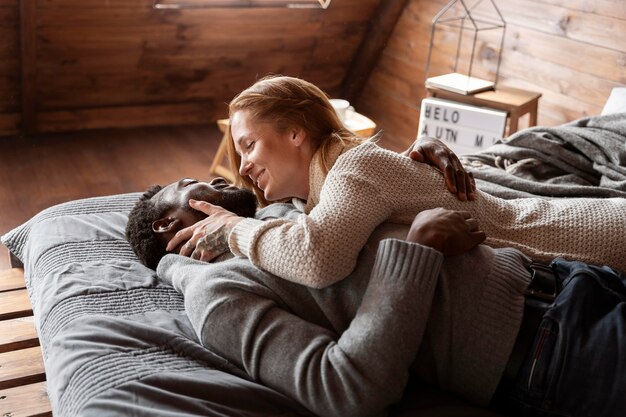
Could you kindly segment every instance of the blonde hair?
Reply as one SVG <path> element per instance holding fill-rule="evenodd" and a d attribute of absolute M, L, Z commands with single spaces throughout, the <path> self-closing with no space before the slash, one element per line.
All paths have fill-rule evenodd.
<path fill-rule="evenodd" d="M 290 128 L 296 126 L 303 129 L 306 133 L 314 149 L 320 149 L 321 164 L 326 173 L 329 169 L 329 152 L 331 143 L 341 142 L 345 147 L 354 147 L 365 140 L 346 128 L 338 117 L 327 96 L 323 91 L 314 85 L 301 79 L 287 76 L 268 76 L 261 79 L 251 86 L 237 95 L 229 104 L 229 114 L 231 118 L 238 111 L 247 110 L 254 121 L 269 122 L 278 133 L 283 133 Z M 241 159 L 235 150 L 232 135 L 229 127 L 228 153 L 231 166 L 236 178 L 235 184 L 252 190 L 256 195 L 263 207 L 268 204 L 262 191 L 247 177 L 242 177 L 239 173 Z"/>

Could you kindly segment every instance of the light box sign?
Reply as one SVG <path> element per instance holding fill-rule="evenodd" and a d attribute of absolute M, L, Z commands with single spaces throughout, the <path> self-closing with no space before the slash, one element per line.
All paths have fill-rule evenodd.
<path fill-rule="evenodd" d="M 487 148 L 503 137 L 507 116 L 506 112 L 462 104 L 453 101 L 434 98 L 427 98 L 422 100 L 418 132 L 418 137 L 425 136 L 436 138 L 441 140 L 457 154 L 467 154 L 476 152 Z"/>

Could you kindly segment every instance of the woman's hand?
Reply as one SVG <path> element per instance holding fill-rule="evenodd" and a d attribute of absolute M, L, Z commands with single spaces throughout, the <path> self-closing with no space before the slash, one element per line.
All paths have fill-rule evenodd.
<path fill-rule="evenodd" d="M 458 255 L 466 252 L 478 245 L 486 239 L 485 233 L 479 229 L 478 221 L 472 217 L 469 212 L 448 210 L 441 208 L 437 208 L 420 212 L 415 218 L 412 224 L 406 239 L 408 241 L 431 247 L 443 253 L 444 256 Z"/>
<path fill-rule="evenodd" d="M 474 200 L 476 187 L 473 175 L 465 170 L 457 156 L 444 143 L 437 139 L 426 137 L 422 137 L 414 142 L 403 154 L 418 162 L 426 163 L 437 168 L 443 173 L 448 190 L 457 196 L 460 201 Z"/>
<path fill-rule="evenodd" d="M 243 219 L 235 214 L 223 208 L 203 201 L 189 200 L 190 206 L 194 209 L 202 212 L 208 215 L 208 217 L 192 225 L 177 232 L 174 236 L 168 243 L 166 250 L 171 251 L 183 242 L 187 241 L 181 248 L 179 253 L 184 256 L 190 256 L 194 259 L 208 262 L 229 250 L 228 241 L 229 233 L 236 224 Z"/>

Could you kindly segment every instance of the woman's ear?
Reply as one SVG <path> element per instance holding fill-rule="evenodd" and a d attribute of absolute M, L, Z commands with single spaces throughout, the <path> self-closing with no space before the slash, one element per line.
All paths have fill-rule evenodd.
<path fill-rule="evenodd" d="M 293 127 L 291 131 L 291 140 L 293 144 L 297 147 L 301 146 L 304 142 L 307 136 L 305 130 L 299 127 Z"/>
<path fill-rule="evenodd" d="M 180 219 L 173 217 L 169 216 L 167 217 L 161 218 L 157 220 L 152 223 L 152 228 L 153 232 L 158 233 L 166 233 L 170 232 L 175 231 L 178 226 L 180 222 Z"/>

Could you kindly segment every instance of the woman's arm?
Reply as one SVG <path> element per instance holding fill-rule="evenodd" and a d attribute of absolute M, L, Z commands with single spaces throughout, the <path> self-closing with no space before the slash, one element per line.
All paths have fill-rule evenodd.
<path fill-rule="evenodd" d="M 458 199 L 462 201 L 475 200 L 475 181 L 471 172 L 467 172 L 454 152 L 438 139 L 423 136 L 415 141 L 403 154 L 418 162 L 426 163 L 438 169 L 444 175 L 446 186 L 451 193 L 456 194 Z"/>
<path fill-rule="evenodd" d="M 327 176 L 319 196 L 319 202 L 308 215 L 302 215 L 295 222 L 282 219 L 267 222 L 251 219 L 236 218 L 229 234 L 229 246 L 234 255 L 248 257 L 253 264 L 287 280 L 315 288 L 324 288 L 344 278 L 353 270 L 359 253 L 376 227 L 386 220 L 410 222 L 418 211 L 445 205 L 452 208 L 465 204 L 444 190 L 443 177 L 432 168 L 424 164 L 416 164 L 404 157 L 367 142 L 341 156 Z M 207 206 L 207 228 L 215 227 L 209 224 L 216 219 L 221 209 L 202 203 Z"/>
<path fill-rule="evenodd" d="M 384 221 L 410 223 L 419 211 L 442 206 L 454 209 L 474 202 L 461 202 L 445 190 L 443 178 L 435 169 L 424 164 L 417 164 L 398 154 L 381 148 L 372 143 L 366 143 L 343 154 L 329 172 L 319 195 L 319 202 L 307 215 L 303 215 L 295 222 L 280 220 L 262 222 L 252 219 L 246 219 L 237 224 L 230 235 L 229 246 L 235 255 L 248 257 L 255 265 L 285 279 L 315 288 L 323 288 L 345 278 L 354 268 L 359 253 L 376 227 Z"/>
<path fill-rule="evenodd" d="M 289 281 L 315 288 L 324 288 L 341 280 L 350 274 L 355 266 L 359 253 L 376 227 L 392 215 L 394 207 L 385 194 L 369 179 L 353 173 L 331 173 L 324 184 L 318 205 L 308 214 L 302 214 L 294 221 L 280 219 L 269 221 L 261 221 L 254 219 L 245 219 L 239 222 L 230 234 L 229 245 L 234 255 L 247 257 L 255 265 Z"/>
<path fill-rule="evenodd" d="M 179 254 L 204 261 L 210 261 L 225 251 L 228 246 L 228 236 L 234 227 L 242 218 L 221 208 L 205 202 L 190 201 L 190 206 L 195 209 L 204 212 L 208 217 L 192 226 L 179 231 L 168 245 L 168 251 L 180 243 L 185 242 Z M 475 191 L 475 182 L 472 174 L 466 171 L 455 154 L 442 142 L 435 138 L 421 137 L 412 144 L 403 154 L 418 162 L 425 163 L 434 167 L 443 173 L 446 186 L 451 193 L 455 194 L 460 201 L 474 200 L 476 196 Z M 236 245 L 235 250 L 239 255 L 247 256 L 248 250 L 246 246 L 239 249 Z M 245 245 L 244 241 L 240 239 L 238 245 Z"/>

